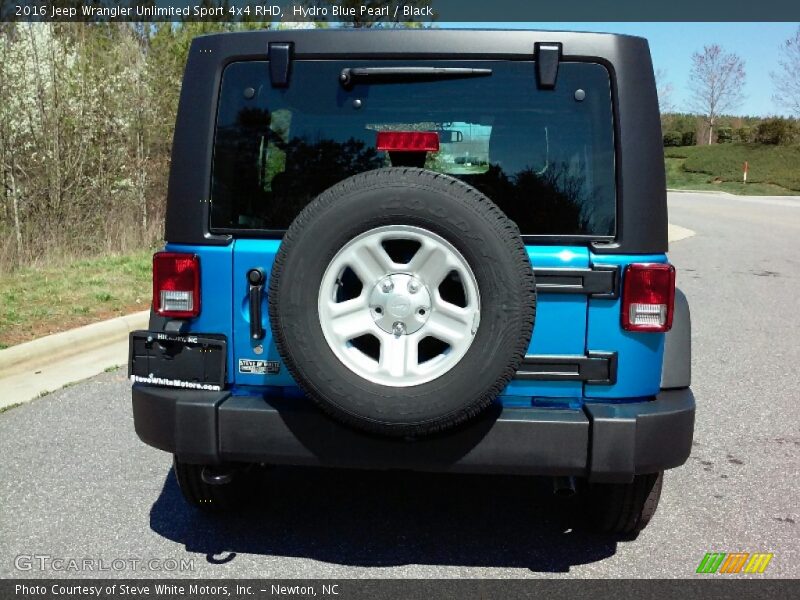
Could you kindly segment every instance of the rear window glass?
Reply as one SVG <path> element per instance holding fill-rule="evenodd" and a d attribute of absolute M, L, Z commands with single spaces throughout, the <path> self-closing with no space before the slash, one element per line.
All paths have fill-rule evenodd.
<path fill-rule="evenodd" d="M 534 63 L 514 61 L 299 61 L 293 63 L 290 87 L 277 89 L 270 84 L 268 63 L 257 61 L 233 63 L 225 69 L 221 89 L 214 149 L 211 224 L 212 230 L 283 230 L 317 194 L 345 178 L 364 171 L 392 165 L 392 156 L 375 148 L 379 131 L 433 131 L 439 134 L 440 150 L 426 155 L 424 167 L 461 179 L 485 193 L 517 224 L 524 235 L 614 235 L 616 204 L 613 130 L 609 76 L 602 65 L 587 63 L 561 63 L 556 90 L 538 90 Z M 436 66 L 491 69 L 491 76 L 466 78 L 379 82 L 359 80 L 347 90 L 338 83 L 342 69 L 375 66 Z"/>

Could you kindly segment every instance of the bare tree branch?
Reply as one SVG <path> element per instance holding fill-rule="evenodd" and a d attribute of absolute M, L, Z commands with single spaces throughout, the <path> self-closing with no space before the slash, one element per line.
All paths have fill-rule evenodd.
<path fill-rule="evenodd" d="M 727 53 L 718 44 L 703 47 L 703 52 L 695 52 L 692 56 L 692 68 L 690 76 L 690 88 L 693 94 L 693 109 L 703 117 L 708 129 L 708 144 L 713 142 L 713 129 L 718 116 L 737 108 L 744 99 L 743 88 L 745 81 L 744 61 L 735 53 Z"/>
<path fill-rule="evenodd" d="M 673 101 L 672 95 L 673 97 L 674 88 L 671 82 L 667 81 L 667 72 L 663 69 L 656 69 L 655 75 L 659 107 L 661 114 L 674 112 L 675 107 Z"/>
<path fill-rule="evenodd" d="M 777 105 L 786 109 L 796 117 L 800 117 L 800 25 L 794 35 L 794 36 L 786 40 L 781 47 L 779 63 L 780 67 L 779 71 L 770 73 L 775 89 L 773 99 Z"/>

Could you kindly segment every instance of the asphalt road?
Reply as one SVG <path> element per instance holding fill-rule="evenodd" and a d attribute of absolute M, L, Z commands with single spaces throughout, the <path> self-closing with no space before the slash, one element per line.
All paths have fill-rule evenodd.
<path fill-rule="evenodd" d="M 128 385 L 122 370 L 108 373 L 0 414 L 0 576 L 7 577 L 61 576 L 58 571 L 15 570 L 14 559 L 20 555 L 114 559 L 192 559 L 194 568 L 172 576 L 247 577 L 692 577 L 701 558 L 708 551 L 774 552 L 775 556 L 763 577 L 800 576 L 800 395 L 797 378 L 800 361 L 800 199 L 744 199 L 703 194 L 674 194 L 670 200 L 670 222 L 697 231 L 695 236 L 674 243 L 670 256 L 678 269 L 678 283 L 691 301 L 694 330 L 694 389 L 698 403 L 696 442 L 688 464 L 667 474 L 661 504 L 651 526 L 634 541 L 598 537 L 572 530 L 566 512 L 553 500 L 547 481 L 519 478 L 332 471 L 280 468 L 263 481 L 261 507 L 237 516 L 211 517 L 190 509 L 183 503 L 170 468 L 170 457 L 139 442 L 133 431 Z M 148 571 L 127 569 L 99 575 L 131 577 L 159 575 Z"/>

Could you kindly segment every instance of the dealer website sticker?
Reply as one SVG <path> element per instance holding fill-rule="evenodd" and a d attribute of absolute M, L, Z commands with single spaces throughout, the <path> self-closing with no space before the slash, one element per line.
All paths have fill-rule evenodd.
<path fill-rule="evenodd" d="M 270 361 L 254 359 L 239 359 L 238 364 L 238 370 L 240 374 L 252 374 L 261 375 L 278 374 L 280 370 L 280 363 L 277 361 Z"/>

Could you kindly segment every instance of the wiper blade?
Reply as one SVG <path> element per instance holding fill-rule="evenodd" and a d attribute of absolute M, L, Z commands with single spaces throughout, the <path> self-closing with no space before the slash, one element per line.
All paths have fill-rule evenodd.
<path fill-rule="evenodd" d="M 379 67 L 345 68 L 340 73 L 339 80 L 343 87 L 351 87 L 358 80 L 369 80 L 369 83 L 396 83 L 412 81 L 422 81 L 492 76 L 492 69 L 482 68 L 425 67 L 401 66 L 399 67 Z"/>

